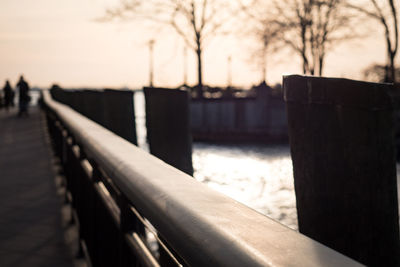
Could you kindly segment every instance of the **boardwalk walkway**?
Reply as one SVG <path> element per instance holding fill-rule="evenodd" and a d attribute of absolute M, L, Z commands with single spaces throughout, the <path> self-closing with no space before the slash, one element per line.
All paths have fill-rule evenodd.
<path fill-rule="evenodd" d="M 8 113 L 4 110 L 0 110 L 0 266 L 4 267 L 9 266 L 15 267 L 22 266 L 54 266 L 61 267 L 74 265 L 64 242 L 63 232 L 60 213 L 61 203 L 56 191 L 48 141 L 44 129 L 44 119 L 36 106 L 30 110 L 30 116 L 26 118 L 17 118 L 14 110 Z"/>

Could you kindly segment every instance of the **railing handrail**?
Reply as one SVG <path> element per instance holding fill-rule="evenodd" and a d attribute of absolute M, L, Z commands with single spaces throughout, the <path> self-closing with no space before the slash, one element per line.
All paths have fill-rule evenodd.
<path fill-rule="evenodd" d="M 48 91 L 43 91 L 43 98 L 45 103 L 58 117 L 74 137 L 77 143 L 83 147 L 87 156 L 95 161 L 110 177 L 127 199 L 131 201 L 137 210 L 153 224 L 170 246 L 191 266 L 361 266 L 357 262 L 283 225 L 220 193 L 216 192 L 180 171 L 168 165 L 64 105 L 52 100 Z"/>

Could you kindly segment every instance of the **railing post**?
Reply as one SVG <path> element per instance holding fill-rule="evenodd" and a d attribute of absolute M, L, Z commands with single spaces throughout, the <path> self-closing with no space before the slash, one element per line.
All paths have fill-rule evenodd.
<path fill-rule="evenodd" d="M 60 161 L 60 164 L 62 164 L 62 130 L 60 127 L 60 122 L 55 118 L 52 123 L 54 131 L 54 141 L 56 150 L 56 154 Z"/>
<path fill-rule="evenodd" d="M 125 234 L 129 234 L 133 232 L 139 233 L 140 231 L 143 236 L 144 234 L 144 230 L 138 231 L 140 226 L 138 221 L 132 212 L 130 208 L 131 207 L 128 200 L 123 194 L 119 196 L 120 220 L 120 241 L 119 248 L 120 266 L 138 266 L 138 261 L 134 255 L 133 256 L 131 252 L 126 243 Z"/>
<path fill-rule="evenodd" d="M 288 114 L 290 144 L 292 157 L 299 226 L 300 232 L 342 253 L 370 266 L 399 266 L 399 226 L 395 154 L 393 132 L 393 100 L 389 95 L 392 85 L 361 82 L 352 80 L 296 76 L 286 76 L 283 81 Z"/>
<path fill-rule="evenodd" d="M 93 172 L 84 152 L 82 147 L 78 146 L 79 148 L 79 158 L 76 160 L 78 172 L 77 173 L 79 181 L 78 184 L 79 184 L 80 200 L 81 200 L 80 207 L 80 211 L 78 211 L 78 214 L 80 222 L 80 235 L 82 239 L 81 242 L 81 246 L 86 257 L 89 257 L 90 261 L 94 256 L 93 249 L 94 245 L 92 232 L 94 227 L 93 223 L 94 221 L 94 217 L 93 213 L 94 209 L 93 198 L 93 188 L 92 177 Z"/>

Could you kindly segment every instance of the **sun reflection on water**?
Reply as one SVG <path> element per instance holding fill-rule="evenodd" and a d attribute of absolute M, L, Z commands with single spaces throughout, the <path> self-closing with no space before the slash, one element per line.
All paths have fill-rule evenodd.
<path fill-rule="evenodd" d="M 297 220 L 296 205 L 293 182 L 292 163 L 288 146 L 267 146 L 245 145 L 235 146 L 195 143 L 193 146 L 193 155 L 194 177 L 199 181 L 206 184 L 212 188 L 290 227 L 297 230 Z"/>

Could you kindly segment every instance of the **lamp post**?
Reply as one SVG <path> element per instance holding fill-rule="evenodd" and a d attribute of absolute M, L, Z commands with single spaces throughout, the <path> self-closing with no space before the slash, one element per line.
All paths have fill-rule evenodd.
<path fill-rule="evenodd" d="M 187 85 L 187 71 L 188 67 L 187 62 L 187 47 L 188 46 L 184 45 L 183 56 L 183 85 Z"/>
<path fill-rule="evenodd" d="M 153 49 L 155 41 L 156 40 L 151 39 L 148 44 L 149 44 L 149 55 L 150 59 L 149 66 L 149 86 L 152 87 L 153 87 L 154 71 L 154 64 Z"/>
<path fill-rule="evenodd" d="M 230 54 L 227 59 L 228 64 L 227 65 L 228 70 L 227 71 L 227 84 L 228 86 L 226 87 L 231 88 L 232 86 L 232 58 Z"/>

